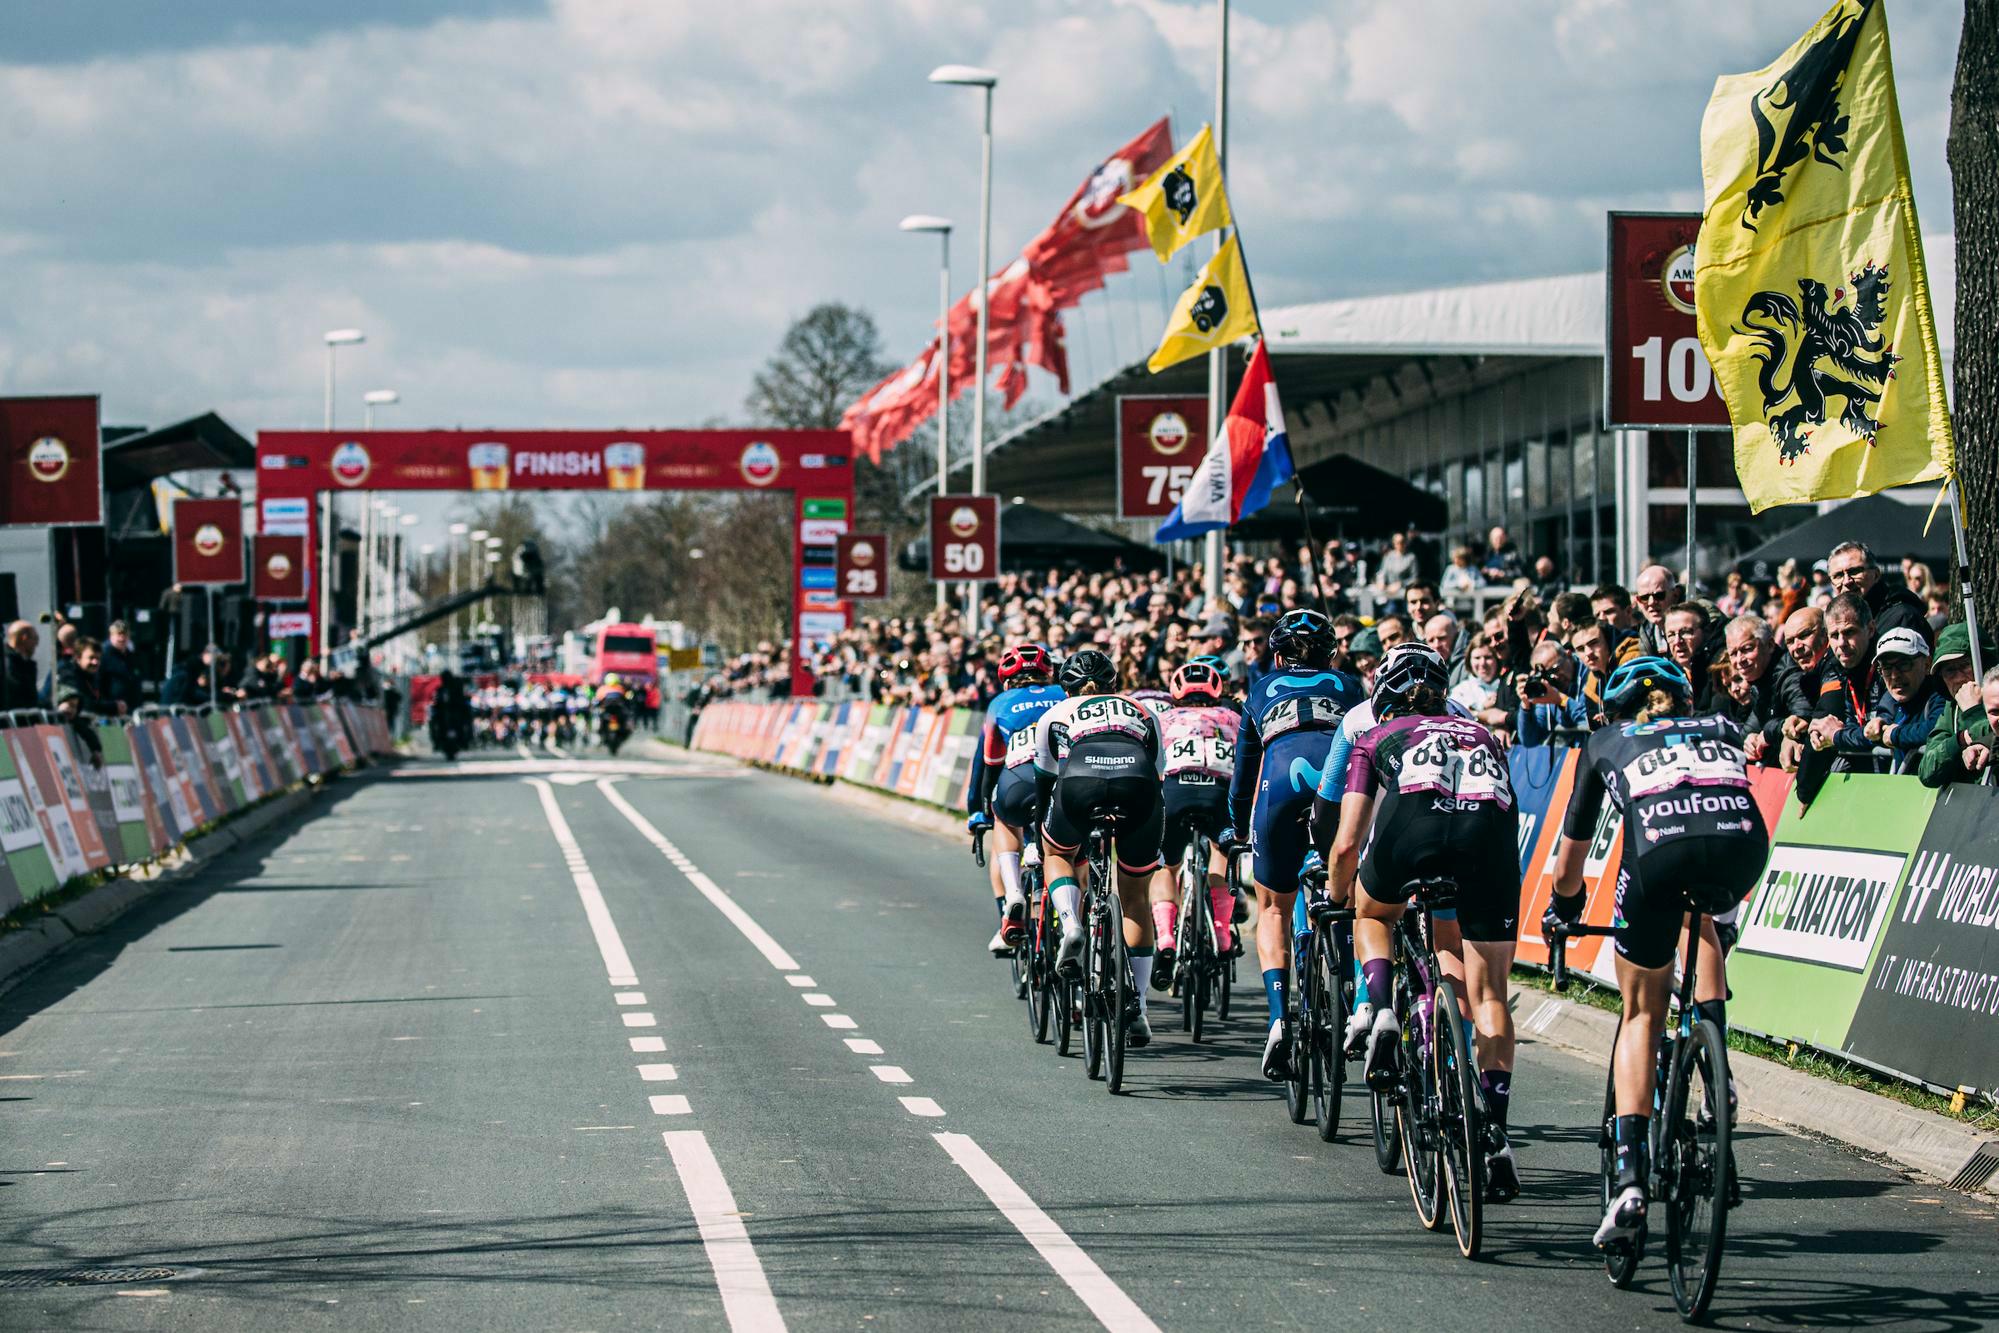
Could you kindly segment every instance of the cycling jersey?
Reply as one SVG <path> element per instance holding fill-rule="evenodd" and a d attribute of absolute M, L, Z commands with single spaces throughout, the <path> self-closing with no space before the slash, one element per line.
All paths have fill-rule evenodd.
<path fill-rule="evenodd" d="M 1063 688 L 1053 684 L 1039 684 L 1006 689 L 994 698 L 987 708 L 980 747 L 975 751 L 968 793 L 968 814 L 989 808 L 1004 776 L 1008 786 L 1024 781 L 1031 785 L 1036 723 L 1042 714 L 1067 697 Z"/>
<path fill-rule="evenodd" d="M 1354 741 L 1376 725 L 1372 699 L 1367 699 L 1348 711 L 1342 720 L 1318 789 L 1319 796 L 1336 805 L 1345 791 L 1347 770 Z M 1471 719 L 1474 715 L 1455 700 L 1447 700 L 1447 712 L 1454 717 Z"/>
<path fill-rule="evenodd" d="M 1169 864 L 1178 863 L 1195 831 L 1215 840 L 1228 825 L 1227 784 L 1233 773 L 1240 714 L 1232 707 L 1213 705 L 1174 708 L 1165 714 L 1161 725 L 1164 760 L 1162 858 Z"/>
<path fill-rule="evenodd" d="M 1245 701 L 1229 798 L 1232 827 L 1250 830 L 1256 882 L 1279 892 L 1293 892 L 1308 843 L 1305 822 L 1339 726 L 1346 713 L 1365 699 L 1357 679 L 1336 670 L 1286 666 L 1257 678 Z"/>
<path fill-rule="evenodd" d="M 1681 717 L 1601 728 L 1588 739 L 1563 826 L 1564 836 L 1583 842 L 1592 840 L 1606 794 L 1625 822 L 1616 892 L 1616 950 L 1636 966 L 1663 967 L 1674 957 L 1689 885 L 1713 886 L 1739 902 L 1757 881 L 1768 853 L 1768 832 L 1749 786 L 1740 725 L 1723 717 Z"/>
<path fill-rule="evenodd" d="M 1044 712 L 1036 725 L 1035 766 L 1047 793 L 1043 834 L 1046 845 L 1069 856 L 1078 851 L 1098 811 L 1114 812 L 1121 822 L 1113 843 L 1119 867 L 1130 874 L 1147 873 L 1158 866 L 1161 835 L 1160 779 L 1163 754 L 1151 711 L 1118 694 L 1067 698 Z"/>

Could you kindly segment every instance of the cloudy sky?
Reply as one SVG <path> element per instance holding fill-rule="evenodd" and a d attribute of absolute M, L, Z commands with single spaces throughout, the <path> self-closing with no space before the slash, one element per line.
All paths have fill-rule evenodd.
<path fill-rule="evenodd" d="M 937 211 L 962 221 L 955 273 L 969 287 L 978 184 L 976 95 L 924 82 L 934 64 L 968 61 L 997 69 L 994 267 L 1044 224 L 1095 162 L 1163 112 L 1184 141 L 1213 109 L 1213 0 L 288 0 L 6 0 L 0 61 L 0 392 L 101 392 L 108 422 L 159 423 L 213 407 L 245 431 L 319 423 L 324 329 L 358 325 L 369 343 L 342 354 L 341 415 L 358 424 L 360 391 L 386 385 L 404 394 L 394 425 L 673 426 L 736 416 L 751 374 L 792 318 L 820 300 L 844 299 L 878 315 L 892 356 L 915 353 L 935 312 L 934 246 L 895 230 L 904 213 Z M 1600 267 L 1605 209 L 1699 207 L 1698 119 L 1714 74 L 1766 64 L 1819 15 L 1822 0 L 1236 0 L 1233 31 L 1230 186 L 1266 305 Z M 1951 231 L 1944 139 L 1961 8 L 1948 0 L 1894 0 L 1891 8 L 1900 93 L 1926 232 Z M 1143 353 L 1166 283 L 1146 256 L 1109 309 L 1096 297 L 1069 337 L 1085 377 Z"/>

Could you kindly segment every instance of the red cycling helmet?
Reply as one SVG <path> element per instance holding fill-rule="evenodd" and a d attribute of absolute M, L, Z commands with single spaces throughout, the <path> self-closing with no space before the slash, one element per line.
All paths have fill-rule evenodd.
<path fill-rule="evenodd" d="M 1176 702 L 1182 702 L 1190 696 L 1204 694 L 1212 701 L 1219 702 L 1226 692 L 1226 683 L 1221 673 L 1209 663 L 1197 660 L 1188 662 L 1175 671 L 1170 682 L 1172 696 Z"/>
<path fill-rule="evenodd" d="M 1004 683 L 1021 674 L 1047 679 L 1053 676 L 1053 663 L 1046 649 L 1034 642 L 1015 646 L 1006 650 L 1001 657 L 998 669 L 999 680 Z"/>

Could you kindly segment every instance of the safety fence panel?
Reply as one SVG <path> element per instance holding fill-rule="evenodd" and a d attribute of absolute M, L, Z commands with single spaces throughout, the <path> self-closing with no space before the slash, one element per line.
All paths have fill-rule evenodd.
<path fill-rule="evenodd" d="M 85 767 L 87 781 L 93 773 L 103 784 L 113 815 L 116 837 L 113 853 L 115 862 L 126 864 L 142 861 L 154 854 L 155 850 L 145 804 L 144 782 L 139 773 L 128 728 L 121 724 L 101 724 L 95 728 L 103 760 L 102 768 Z"/>
<path fill-rule="evenodd" d="M 12 743 L 0 743 L 0 859 L 4 859 L 7 872 L 4 882 L 0 882 L 0 911 L 8 910 L 48 893 L 61 883 L 57 869 L 45 846 L 44 828 L 36 802 L 28 793 L 33 779 L 20 768 Z"/>

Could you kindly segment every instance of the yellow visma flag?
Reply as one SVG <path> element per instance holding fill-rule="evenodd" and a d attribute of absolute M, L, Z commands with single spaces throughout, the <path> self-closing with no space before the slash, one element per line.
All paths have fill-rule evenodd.
<path fill-rule="evenodd" d="M 1947 477 L 1954 467 L 1950 421 L 1895 91 L 1883 0 L 1840 0 L 1804 37 L 1764 70 L 1718 79 L 1702 123 L 1702 159 L 1707 212 L 1696 245 L 1695 294 L 1699 333 L 1734 421 L 1737 474 L 1752 508 L 1873 493 L 1898 484 Z"/>
<path fill-rule="evenodd" d="M 1142 184 L 1117 200 L 1145 216 L 1150 244 L 1162 263 L 1197 237 L 1233 223 L 1211 130 L 1205 124 L 1198 135 Z"/>
<path fill-rule="evenodd" d="M 1181 297 L 1169 319 L 1161 344 L 1147 363 L 1153 373 L 1258 332 L 1259 325 L 1236 238 L 1232 235 L 1200 271 L 1192 285 Z"/>

